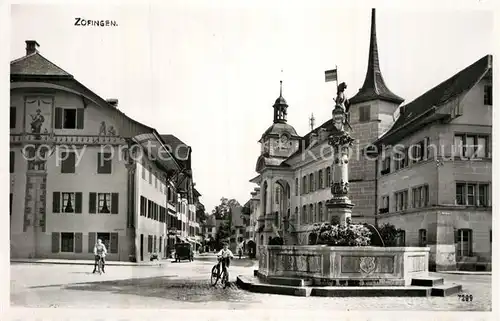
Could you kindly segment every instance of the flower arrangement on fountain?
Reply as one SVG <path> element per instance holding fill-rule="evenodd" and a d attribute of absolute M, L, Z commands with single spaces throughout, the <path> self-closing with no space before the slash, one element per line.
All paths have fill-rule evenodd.
<path fill-rule="evenodd" d="M 326 223 L 315 224 L 312 234 L 316 236 L 316 240 L 311 240 L 313 244 L 333 246 L 369 246 L 371 243 L 371 232 L 364 224 L 353 224 L 349 221 L 346 225 Z"/>

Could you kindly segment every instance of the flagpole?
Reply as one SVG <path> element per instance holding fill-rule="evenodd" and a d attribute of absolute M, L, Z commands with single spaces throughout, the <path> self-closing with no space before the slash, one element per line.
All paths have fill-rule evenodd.
<path fill-rule="evenodd" d="M 337 65 L 335 66 L 336 72 L 336 90 L 338 87 L 338 77 L 339 79 L 338 74 L 338 69 Z"/>

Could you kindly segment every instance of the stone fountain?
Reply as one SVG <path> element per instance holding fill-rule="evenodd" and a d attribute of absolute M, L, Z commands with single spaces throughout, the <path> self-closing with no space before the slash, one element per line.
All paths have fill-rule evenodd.
<path fill-rule="evenodd" d="M 259 266 L 252 277 L 238 276 L 237 281 L 238 285 L 251 291 L 304 296 L 312 295 L 323 296 L 425 296 L 434 295 L 441 296 L 454 294 L 462 290 L 460 285 L 443 286 L 443 278 L 431 278 L 428 271 L 429 247 L 400 247 L 366 246 L 355 247 L 343 246 L 311 245 L 265 245 L 259 247 Z M 341 225 L 350 224 L 351 213 L 354 206 L 349 198 L 348 166 L 350 151 L 354 140 L 345 128 L 348 124 L 344 91 L 347 87 L 345 83 L 341 83 L 338 87 L 337 95 L 332 113 L 332 120 L 335 128 L 329 136 L 329 143 L 333 149 L 333 172 L 332 197 L 327 203 L 329 218 Z M 372 232 L 377 230 L 372 226 L 368 226 Z"/>

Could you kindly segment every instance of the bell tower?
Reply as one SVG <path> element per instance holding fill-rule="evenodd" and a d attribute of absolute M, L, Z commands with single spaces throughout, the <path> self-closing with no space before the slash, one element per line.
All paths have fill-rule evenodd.
<path fill-rule="evenodd" d="M 353 214 L 353 222 L 357 217 L 362 217 L 361 221 L 373 223 L 376 209 L 376 163 L 371 155 L 366 156 L 370 151 L 365 148 L 384 134 L 394 124 L 393 115 L 404 99 L 393 93 L 386 84 L 381 72 L 380 65 L 376 29 L 376 11 L 372 8 L 371 15 L 371 27 L 367 69 L 363 85 L 356 95 L 349 100 L 351 105 L 349 111 L 353 137 L 357 140 L 356 148 L 360 151 L 357 157 L 350 160 L 349 181 L 354 190 L 363 189 L 363 195 L 351 194 L 352 201 L 356 204 L 356 210 Z"/>

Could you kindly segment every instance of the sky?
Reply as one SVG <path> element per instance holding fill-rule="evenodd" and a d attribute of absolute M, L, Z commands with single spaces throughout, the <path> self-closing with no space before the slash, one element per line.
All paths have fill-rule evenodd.
<path fill-rule="evenodd" d="M 348 83 L 347 96 L 353 96 L 362 85 L 366 72 L 370 31 L 370 8 L 269 7 L 259 6 L 254 8 L 182 5 L 173 1 L 169 5 L 99 6 L 15 5 L 11 7 L 10 60 L 25 55 L 25 40 L 34 39 L 40 44 L 39 50 L 42 55 L 71 74 L 79 81 L 101 97 L 119 99 L 119 109 L 132 118 L 156 129 L 160 134 L 173 134 L 193 148 L 192 161 L 194 180 L 209 213 L 222 197 L 234 198 L 244 205 L 255 185 L 248 181 L 256 175 L 255 165 L 260 152 L 258 140 L 274 119 L 272 106 L 279 93 L 279 81 L 283 79 L 283 95 L 288 103 L 288 122 L 303 136 L 309 131 L 309 117 L 314 114 L 317 126 L 331 118 L 335 89 L 334 82 L 324 83 L 324 72 L 337 66 L 339 81 Z M 487 54 L 493 54 L 493 13 L 489 11 L 450 9 L 398 9 L 384 7 L 376 11 L 378 46 L 382 74 L 389 88 L 407 103 Z M 73 26 L 76 17 L 115 20 L 119 26 L 111 27 Z"/>

